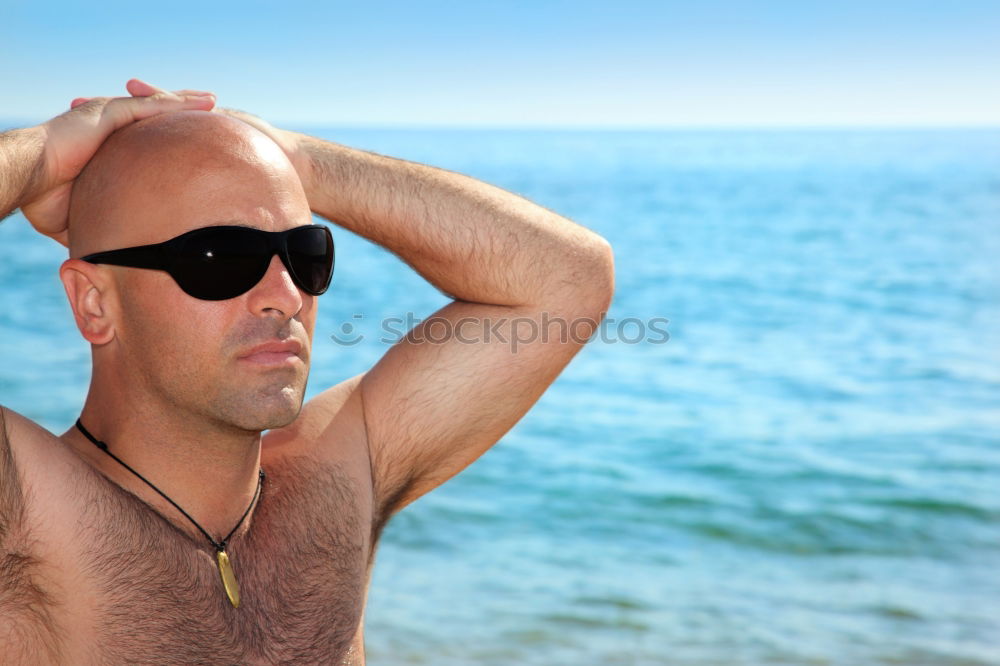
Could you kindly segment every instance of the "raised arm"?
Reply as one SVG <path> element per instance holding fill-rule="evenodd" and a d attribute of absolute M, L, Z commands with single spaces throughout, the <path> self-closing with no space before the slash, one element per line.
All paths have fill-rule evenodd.
<path fill-rule="evenodd" d="M 79 98 L 73 101 L 71 110 L 37 126 L 0 133 L 0 220 L 19 208 L 38 231 L 66 245 L 68 241 L 67 216 L 73 181 L 108 136 L 122 126 L 159 113 L 185 109 L 211 110 L 215 100 L 212 94 L 185 90 L 176 92 L 158 91 L 146 97 L 95 98 Z M 134 79 L 127 83 L 127 89 L 134 94 L 146 92 L 149 85 Z"/>
<path fill-rule="evenodd" d="M 287 149 L 298 169 L 314 212 L 391 250 L 454 301 L 429 317 L 389 350 L 370 371 L 316 398 L 315 403 L 344 404 L 347 391 L 359 392 L 373 466 L 378 527 L 394 512 L 459 472 L 494 444 L 534 403 L 594 331 L 609 304 L 613 289 L 613 261 L 610 246 L 603 238 L 550 211 L 503 190 L 456 173 L 360 151 L 315 138 L 279 131 L 258 123 Z M 311 403 L 311 414 L 324 412 Z"/>
<path fill-rule="evenodd" d="M 311 167 L 307 192 L 311 207 L 317 213 L 391 250 L 447 295 L 459 301 L 540 311 L 584 310 L 578 314 L 596 316 L 609 301 L 612 289 L 612 256 L 609 244 L 600 236 L 552 212 L 511 193 L 458 173 L 356 150 L 308 136 L 304 142 Z"/>
<path fill-rule="evenodd" d="M 27 197 L 33 188 L 31 184 L 39 178 L 37 172 L 42 162 L 42 155 L 44 143 L 44 133 L 41 127 L 33 127 L 0 133 L 0 220 L 14 212 Z"/>

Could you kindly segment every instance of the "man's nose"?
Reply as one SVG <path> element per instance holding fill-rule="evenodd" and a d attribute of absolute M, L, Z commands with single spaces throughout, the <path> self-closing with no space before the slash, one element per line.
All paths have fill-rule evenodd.
<path fill-rule="evenodd" d="M 248 308 L 256 315 L 270 315 L 275 314 L 287 319 L 296 315 L 300 310 L 303 304 L 303 295 L 293 281 L 287 269 L 278 256 L 274 255 L 263 278 L 250 290 L 248 300 Z"/>

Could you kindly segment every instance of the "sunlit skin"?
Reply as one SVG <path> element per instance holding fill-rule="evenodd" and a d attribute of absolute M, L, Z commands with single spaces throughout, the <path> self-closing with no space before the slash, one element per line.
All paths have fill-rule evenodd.
<path fill-rule="evenodd" d="M 75 99 L 72 110 L 36 127 L 0 133 L 0 219 L 18 207 L 34 229 L 70 248 L 60 273 L 77 326 L 92 348 L 93 376 L 81 416 L 85 426 L 219 540 L 240 525 L 226 545 L 241 583 L 241 606 L 230 605 L 220 585 L 213 546 L 177 509 L 71 427 L 59 437 L 7 407 L 0 408 L 0 661 L 17 664 L 108 663 L 313 663 L 364 664 L 364 608 L 379 538 L 392 515 L 462 471 L 499 440 L 532 406 L 589 337 L 534 336 L 510 348 L 515 322 L 582 321 L 594 331 L 613 292 L 613 257 L 607 241 L 555 213 L 469 176 L 371 153 L 278 128 L 242 112 L 212 113 L 215 97 L 190 91 L 169 92 L 133 78 L 126 86 L 131 97 Z M 92 264 L 80 258 L 90 253 L 158 243 L 205 226 L 240 225 L 277 232 L 312 223 L 313 213 L 395 253 L 451 300 L 390 347 L 370 369 L 326 387 L 303 405 L 318 299 L 298 289 L 278 256 L 251 290 L 225 301 L 206 301 L 189 296 L 163 271 Z M 448 322 L 462 333 L 429 344 L 428 322 Z M 268 474 L 258 502 L 252 505 L 261 468 Z"/>
<path fill-rule="evenodd" d="M 273 232 L 311 223 L 309 207 L 299 179 L 284 153 L 269 139 L 243 123 L 218 114 L 190 111 L 154 117 L 126 128 L 107 141 L 81 176 L 70 209 L 70 258 L 60 271 L 81 332 L 92 345 L 94 367 L 90 392 L 81 417 L 86 426 L 114 444 L 114 451 L 137 469 L 157 469 L 157 482 L 187 511 L 206 517 L 204 528 L 227 534 L 256 487 L 247 483 L 246 471 L 256 466 L 259 431 L 291 424 L 302 406 L 318 298 L 299 290 L 276 255 L 262 280 L 244 295 L 224 301 L 198 300 L 184 293 L 165 271 L 90 264 L 75 258 L 92 252 L 160 242 L 190 230 L 213 225 L 245 225 Z M 71 429 L 62 438 L 112 478 L 143 493 L 136 479 Z M 299 344 L 298 354 L 246 353 L 255 346 L 272 341 L 291 341 Z M 151 432 L 171 432 L 175 435 L 158 446 L 148 440 Z M 117 178 L 114 189 L 88 186 L 109 176 Z"/>

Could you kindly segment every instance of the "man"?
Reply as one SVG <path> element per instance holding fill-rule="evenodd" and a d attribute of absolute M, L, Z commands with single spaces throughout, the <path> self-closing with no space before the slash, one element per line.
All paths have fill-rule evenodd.
<path fill-rule="evenodd" d="M 614 279 L 610 247 L 601 237 L 521 198 L 461 175 L 375 155 L 272 127 L 250 115 L 213 112 L 214 95 L 189 91 L 171 93 L 134 79 L 126 86 L 132 97 L 75 99 L 70 111 L 44 124 L 0 135 L 0 218 L 19 208 L 36 229 L 70 248 L 60 273 L 78 328 L 92 346 L 92 382 L 78 424 L 58 437 L 9 409 L 0 410 L 0 658 L 6 664 L 75 663 L 185 664 L 364 663 L 362 618 L 376 545 L 388 518 L 477 459 L 527 411 L 592 333 L 610 302 Z M 392 347 L 370 371 L 345 380 L 302 405 L 319 294 L 326 288 L 334 259 L 325 228 L 312 226 L 310 211 L 385 246 L 454 300 Z"/>

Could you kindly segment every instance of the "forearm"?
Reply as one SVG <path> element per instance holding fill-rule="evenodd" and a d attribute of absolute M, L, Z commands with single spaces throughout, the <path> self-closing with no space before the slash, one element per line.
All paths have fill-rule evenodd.
<path fill-rule="evenodd" d="M 391 250 L 443 292 L 459 300 L 513 306 L 548 307 L 556 304 L 605 303 L 610 297 L 612 274 L 610 247 L 602 237 L 518 196 L 460 174 L 356 150 L 310 137 L 304 141 L 310 160 L 310 177 L 304 179 L 312 211 Z"/>
<path fill-rule="evenodd" d="M 13 130 L 0 134 L 0 219 L 5 218 L 21 205 L 38 179 L 41 166 L 44 142 L 43 130 L 37 127 Z"/>

